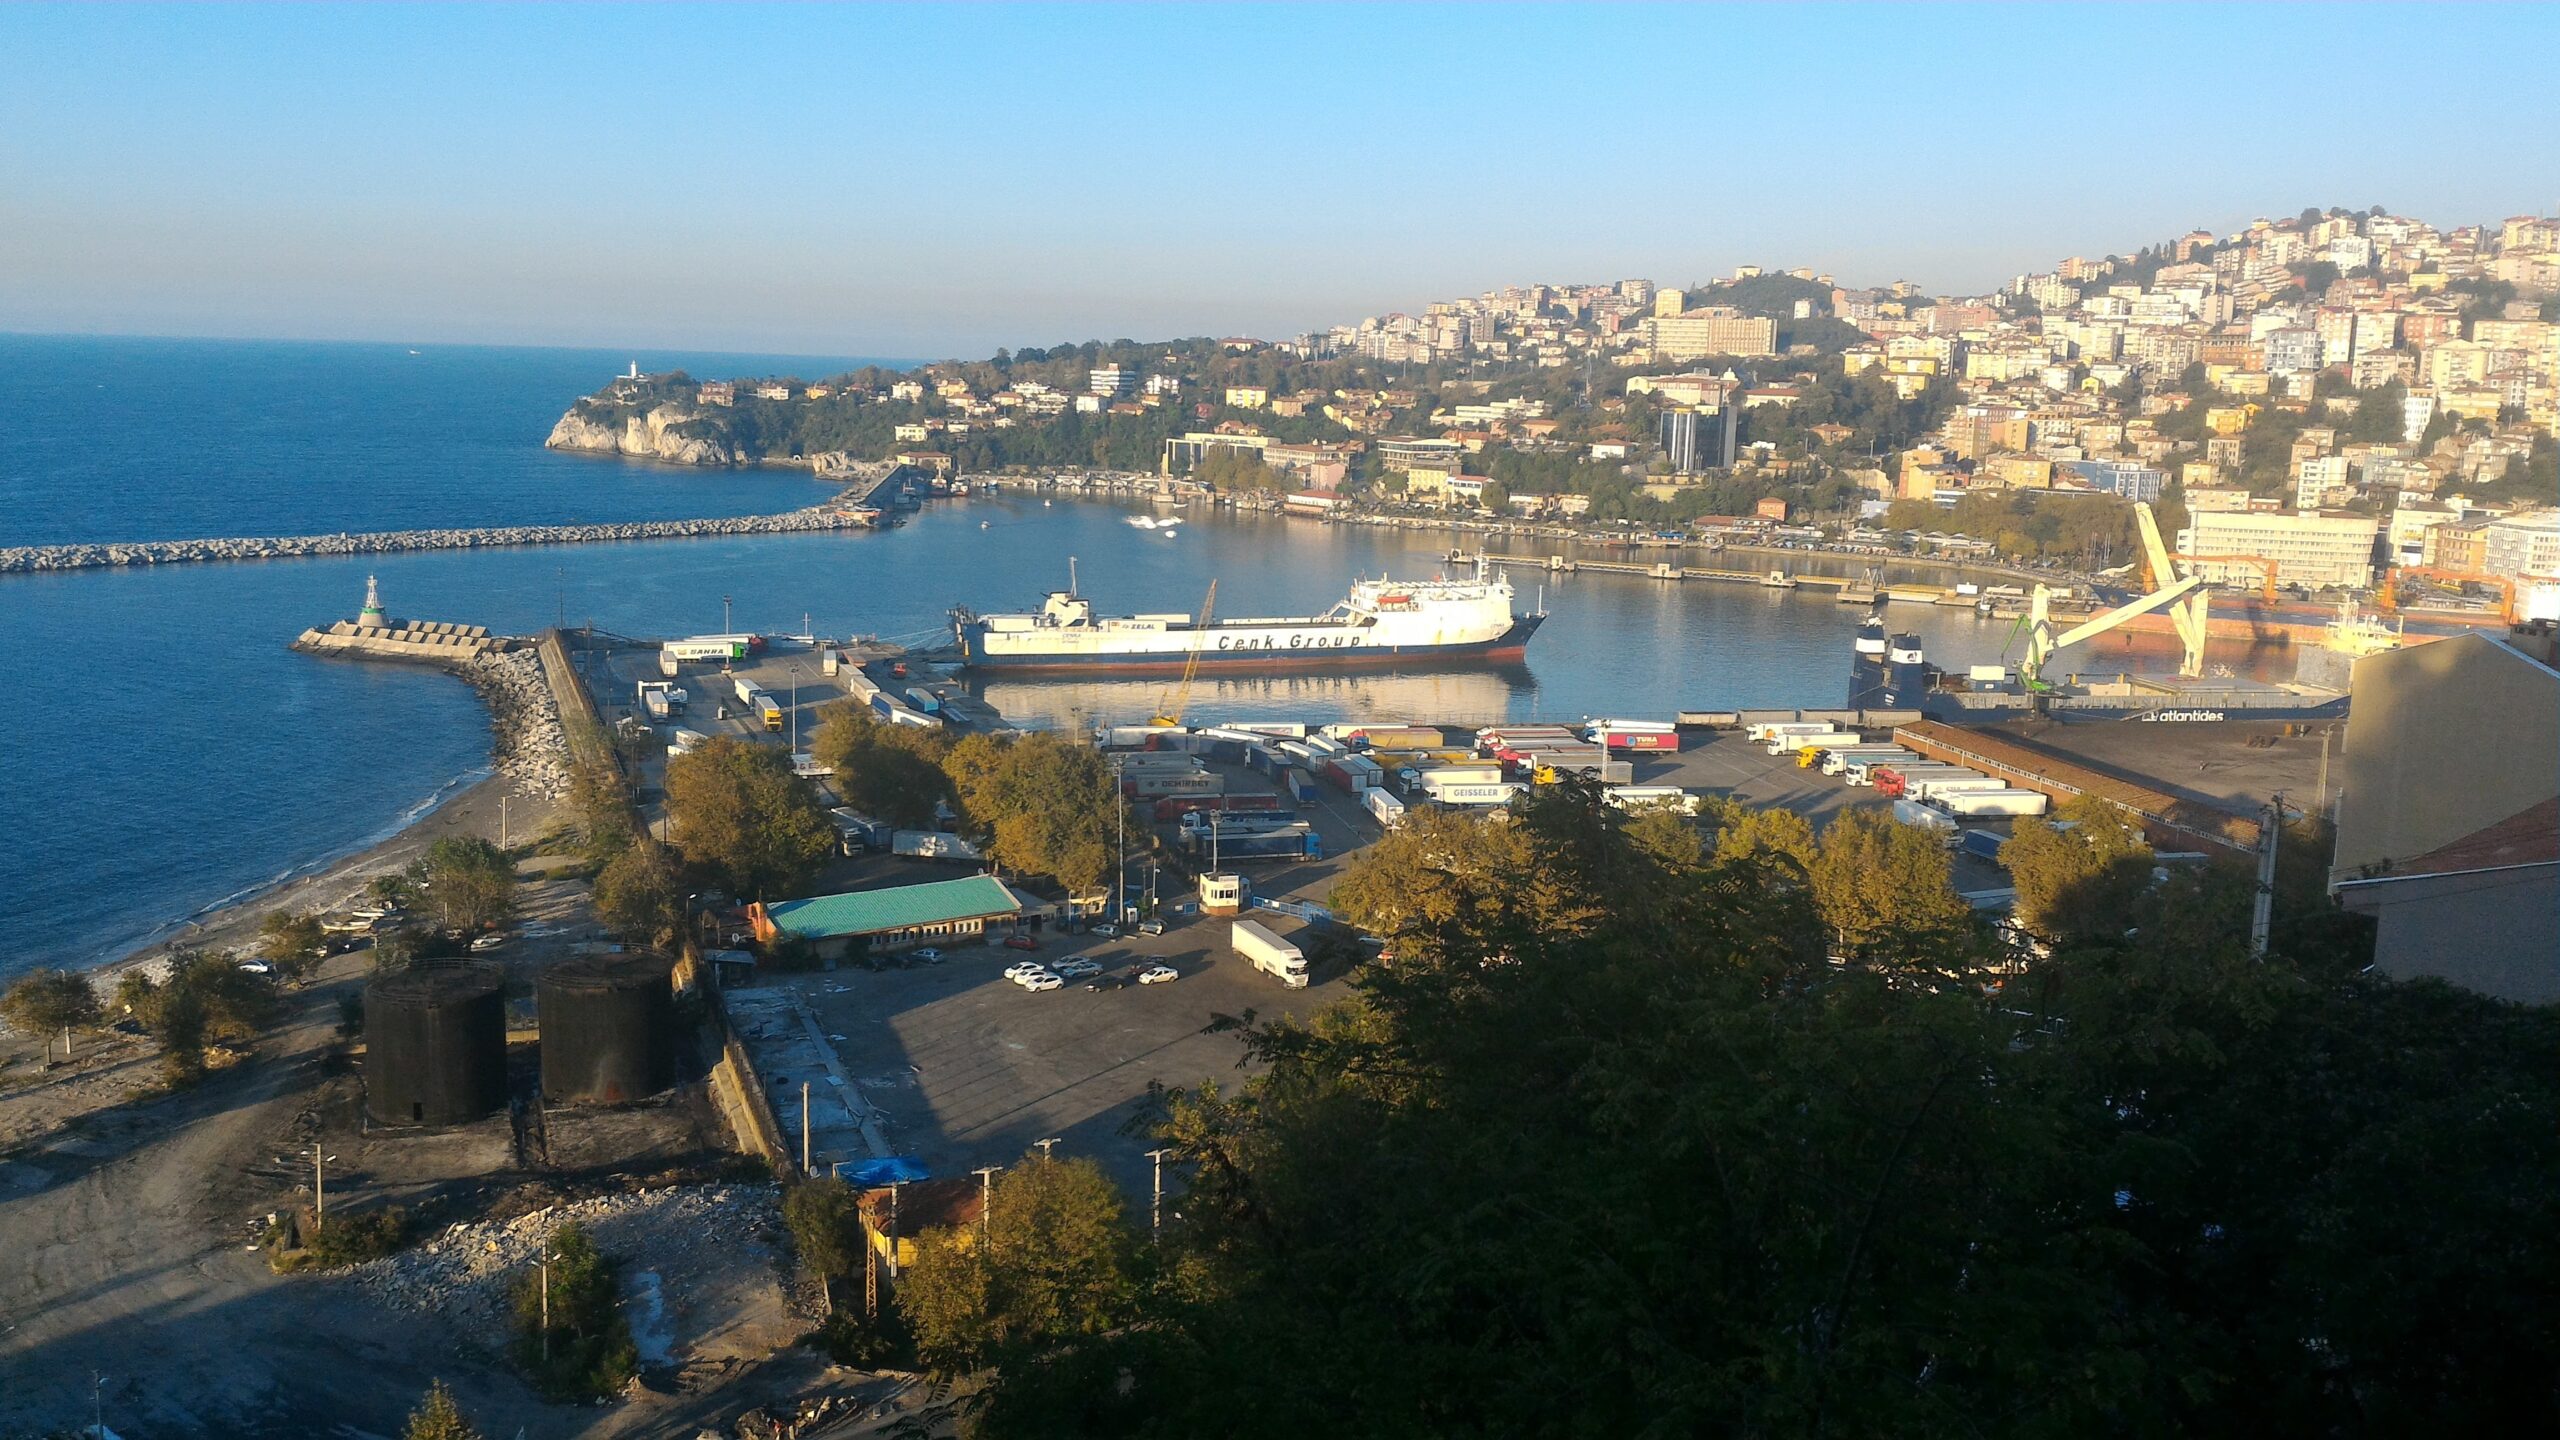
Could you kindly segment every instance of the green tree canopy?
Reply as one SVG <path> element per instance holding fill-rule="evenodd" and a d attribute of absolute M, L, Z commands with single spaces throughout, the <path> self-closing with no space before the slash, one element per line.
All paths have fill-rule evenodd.
<path fill-rule="evenodd" d="M 793 773 L 789 758 L 778 749 L 722 735 L 667 764 L 665 786 L 673 836 L 689 861 L 715 874 L 740 898 L 784 898 L 805 889 L 836 845 L 836 831 L 805 782 Z"/>
<path fill-rule="evenodd" d="M 101 1013 L 100 1000 L 87 974 L 58 968 L 38 968 L 19 977 L 0 998 L 0 1016 L 21 1032 L 47 1037 L 67 1028 L 85 1028 L 97 1024 Z"/>
<path fill-rule="evenodd" d="M 2017 922 L 2047 941 L 2089 942 L 2122 932 L 2151 879 L 2153 854 L 2142 833 L 2118 808 L 2096 797 L 2078 796 L 2061 806 L 2051 819 L 2021 819 L 1998 851 L 2000 863 L 2009 873 L 2017 893 L 2014 911 Z"/>
<path fill-rule="evenodd" d="M 609 933 L 641 945 L 671 944 L 683 925 L 684 914 L 682 876 L 677 858 L 667 847 L 649 839 L 635 839 L 614 854 L 599 871 L 593 886 L 593 903 L 598 917 Z"/>
<path fill-rule="evenodd" d="M 1116 807 L 1122 803 L 1107 762 L 1092 748 L 1073 745 L 1045 732 L 1036 732 L 1006 743 L 974 736 L 951 749 L 943 768 L 967 820 L 990 836 L 989 855 L 997 861 L 1029 874 L 1050 876 L 1072 889 L 1098 884 L 1114 870 L 1120 833 Z"/>
<path fill-rule="evenodd" d="M 260 954 L 287 974 L 301 976 L 316 968 L 325 955 L 325 932 L 317 916 L 303 912 L 275 911 L 265 917 L 260 926 Z"/>
<path fill-rule="evenodd" d="M 942 731 L 882 722 L 851 700 L 828 705 L 810 748 L 814 759 L 833 768 L 834 787 L 851 808 L 905 829 L 932 824 L 937 806 L 949 797 L 950 785 L 941 765 L 952 744 Z"/>
<path fill-rule="evenodd" d="M 1124 1223 L 1120 1194 L 1092 1161 L 1029 1156 L 994 1179 L 987 1221 L 982 1227 L 930 1232 L 919 1238 L 917 1261 L 900 1280 L 899 1303 L 923 1358 L 940 1370 L 962 1370 L 1032 1355 L 1070 1340 L 1101 1335 L 1126 1319 L 1134 1296 L 1132 1239 Z"/>
<path fill-rule="evenodd" d="M 505 919 L 513 911 L 516 883 L 515 863 L 491 841 L 479 837 L 447 836 L 435 840 L 411 870 L 409 877 L 442 928 L 478 929 Z"/>
<path fill-rule="evenodd" d="M 2115 934 L 2062 946 L 1997 987 L 1913 965 L 1886 940 L 1843 951 L 1812 901 L 1826 858 L 1730 843 L 1696 859 L 1563 786 L 1494 821 L 1422 816 L 1353 863 L 1334 899 L 1390 943 L 1343 1002 L 1311 1016 L 1243 1028 L 1261 1072 L 1240 1086 L 1165 1092 L 1155 1133 L 1187 1188 L 1147 1285 L 1126 1305 L 1084 1304 L 1085 1323 L 1024 1326 L 995 1341 L 999 1267 L 946 1247 L 948 1309 L 915 1317 L 947 1359 L 998 1362 L 975 1433 L 1275 1437 L 1350 1427 L 1393 1435 L 2276 1435 L 2534 1433 L 2550 1428 L 2560 1262 L 2559 1015 L 2369 978 L 2313 912 L 2281 900 L 2269 957 L 2248 957 L 2246 868 L 2215 868 L 2142 893 Z M 1877 822 L 1856 821 L 1833 855 L 1919 866 Z"/>

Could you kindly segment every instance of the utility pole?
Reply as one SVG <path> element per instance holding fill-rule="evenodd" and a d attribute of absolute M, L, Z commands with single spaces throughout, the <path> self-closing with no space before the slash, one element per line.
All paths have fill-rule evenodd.
<path fill-rule="evenodd" d="M 314 1158 L 314 1216 L 315 1226 L 321 1222 L 325 1215 L 324 1174 L 324 1159 L 332 1159 L 336 1157 L 324 1157 L 321 1145 L 316 1141 L 313 1146 Z"/>
<path fill-rule="evenodd" d="M 546 1365 L 550 1357 L 548 1285 L 548 1272 L 549 1258 L 546 1250 L 540 1261 L 541 1287 L 541 1315 L 542 1355 Z"/>
<path fill-rule="evenodd" d="M 893 1284 L 899 1279 L 899 1247 L 901 1240 L 899 1228 L 899 1190 L 901 1182 L 893 1180 L 889 1186 L 891 1211 L 889 1245 L 889 1273 Z"/>
<path fill-rule="evenodd" d="M 992 1187 L 992 1176 L 1002 1168 L 992 1166 L 979 1168 L 973 1171 L 982 1181 L 982 1241 L 991 1241 Z"/>
<path fill-rule="evenodd" d="M 2329 784 L 2328 779 L 2331 743 L 2336 731 L 2332 728 L 2323 730 L 2317 792 L 2316 813 L 2326 819 L 2330 813 Z"/>
<path fill-rule="evenodd" d="M 1159 1148 L 1146 1153 L 1153 1163 L 1153 1192 L 1151 1206 L 1151 1240 L 1160 1241 L 1161 1224 L 1163 1205 L 1162 1163 L 1169 1150 Z"/>
<path fill-rule="evenodd" d="M 1058 1138 L 1052 1137 L 1038 1140 L 1032 1143 L 1040 1150 L 1044 1160 L 1053 1159 L 1053 1147 L 1060 1142 Z"/>
<path fill-rule="evenodd" d="M 811 1084 L 805 1080 L 802 1087 L 803 1129 L 803 1146 L 802 1165 L 804 1176 L 812 1173 L 811 1159 L 812 1151 Z"/>
<path fill-rule="evenodd" d="M 509 797 L 502 793 L 501 800 L 502 822 L 501 849 L 507 848 L 510 842 L 509 817 Z"/>
<path fill-rule="evenodd" d="M 103 1423 L 103 1384 L 105 1377 L 103 1373 L 93 1371 L 93 1436 L 98 1440 L 102 1440 L 106 1432 Z"/>
<path fill-rule="evenodd" d="M 2263 960 L 2268 948 L 2278 849 L 2283 821 L 2283 791 L 2274 793 L 2262 816 L 2257 880 L 2252 915 L 2250 953 L 2252 959 Z"/>
<path fill-rule="evenodd" d="M 790 724 L 789 747 L 792 754 L 797 755 L 796 729 L 797 725 L 797 706 L 796 695 L 799 666 L 796 661 L 788 665 L 790 704 Z"/>

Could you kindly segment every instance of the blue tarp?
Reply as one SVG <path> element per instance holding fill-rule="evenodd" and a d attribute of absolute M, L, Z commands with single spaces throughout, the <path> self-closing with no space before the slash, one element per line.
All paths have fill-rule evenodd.
<path fill-rule="evenodd" d="M 894 1184 L 910 1183 L 931 1178 L 931 1171 L 910 1157 L 892 1156 L 856 1163 L 840 1163 L 834 1168 L 837 1177 L 858 1188 L 876 1188 Z"/>

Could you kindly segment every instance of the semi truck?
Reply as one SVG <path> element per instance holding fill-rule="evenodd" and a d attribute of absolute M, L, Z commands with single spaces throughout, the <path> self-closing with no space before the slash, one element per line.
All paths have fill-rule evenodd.
<path fill-rule="evenodd" d="M 842 852 L 847 856 L 890 848 L 895 831 L 885 823 L 847 808 L 837 807 L 829 812 L 839 834 Z"/>
<path fill-rule="evenodd" d="M 1812 732 L 1784 732 L 1773 735 L 1763 744 L 1766 753 L 1773 756 L 1797 753 L 1807 748 L 1817 749 L 1861 743 L 1864 738 L 1854 732 L 1836 731 Z"/>
<path fill-rule="evenodd" d="M 782 733 L 785 728 L 785 715 L 780 705 L 767 694 L 759 692 L 749 707 L 767 733 Z"/>
<path fill-rule="evenodd" d="M 1213 855 L 1221 866 L 1241 861 L 1322 859 L 1322 844 L 1317 832 L 1301 823 L 1284 827 L 1242 834 L 1228 834 L 1222 825 L 1215 832 L 1205 829 L 1183 831 L 1184 844 L 1197 856 L 1205 860 Z"/>
<path fill-rule="evenodd" d="M 1393 829 L 1401 823 L 1406 808 L 1403 802 L 1386 789 L 1374 788 L 1362 792 L 1362 803 L 1372 817 L 1383 827 Z"/>
<path fill-rule="evenodd" d="M 732 678 L 732 687 L 737 699 L 741 704 L 752 708 L 757 697 L 766 693 L 760 686 L 745 676 L 739 675 Z"/>
<path fill-rule="evenodd" d="M 636 686 L 636 703 L 652 722 L 663 723 L 684 710 L 689 701 L 689 691 L 664 681 L 641 681 Z"/>
<path fill-rule="evenodd" d="M 1843 775 L 1852 763 L 1862 762 L 1891 764 L 1896 761 L 1907 761 L 1916 758 L 1913 753 L 1898 745 L 1884 744 L 1831 747 L 1822 751 L 1819 767 L 1822 774 Z"/>
<path fill-rule="evenodd" d="M 1674 785 L 1621 785 L 1609 787 L 1603 794 L 1608 803 L 1624 808 L 1658 805 L 1670 806 L 1682 814 L 1695 815 L 1699 807 L 1699 798 Z"/>
<path fill-rule="evenodd" d="M 1586 733 L 1589 740 L 1607 749 L 1649 752 L 1670 752 L 1680 750 L 1680 738 L 1674 726 L 1666 723 L 1618 720 L 1602 720 L 1594 723 Z"/>
<path fill-rule="evenodd" d="M 1954 815 L 1965 818 L 2021 817 L 2042 816 L 2050 802 L 2044 793 L 2023 789 L 2005 788 L 1996 790 L 1979 790 L 1940 794 L 1934 797 L 1934 802 Z"/>
<path fill-rule="evenodd" d="M 1288 988 L 1306 988 L 1309 983 L 1307 959 L 1297 945 L 1284 939 L 1257 921 L 1238 920 L 1231 923 L 1231 947 L 1256 969 L 1277 979 Z"/>
<path fill-rule="evenodd" d="M 697 663 L 741 660 L 747 658 L 749 649 L 744 637 L 708 636 L 668 641 L 662 647 L 661 672 L 665 671 L 666 657 L 672 657 L 675 661 Z"/>
<path fill-rule="evenodd" d="M 662 647 L 659 653 L 658 666 L 661 676 L 672 680 L 681 674 L 681 660 L 672 648 Z"/>

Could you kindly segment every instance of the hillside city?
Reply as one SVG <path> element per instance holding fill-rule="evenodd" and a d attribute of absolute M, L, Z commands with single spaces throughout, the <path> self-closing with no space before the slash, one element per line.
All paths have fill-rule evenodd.
<path fill-rule="evenodd" d="M 2086 501 L 2159 502 L 2178 549 L 2212 582 L 2267 591 L 2376 590 L 2378 601 L 2549 615 L 2560 605 L 2560 220 L 2529 216 L 2448 229 L 2374 208 L 2261 220 L 2226 236 L 2200 229 L 2122 256 L 2068 258 L 1986 296 L 1932 297 L 1910 282 L 1854 288 L 1825 273 L 1752 267 L 1680 289 L 1650 280 L 1513 286 L 1282 339 L 1069 345 L 819 382 L 628 377 L 596 400 L 628 414 L 674 397 L 749 460 L 842 449 L 948 472 L 1081 464 L 1158 471 L 1315 510 L 1356 503 L 1704 529 L 1826 519 L 1858 540 L 2102 563 L 2132 554 L 2128 506 Z M 659 422 L 689 427 L 684 407 Z"/>

